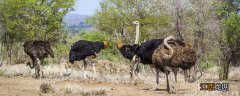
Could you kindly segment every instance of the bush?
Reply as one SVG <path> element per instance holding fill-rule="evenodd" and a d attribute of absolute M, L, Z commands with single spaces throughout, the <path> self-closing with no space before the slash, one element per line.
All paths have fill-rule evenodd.
<path fill-rule="evenodd" d="M 43 82 L 40 86 L 40 92 L 45 93 L 53 92 L 54 91 L 53 88 L 50 83 Z"/>
<path fill-rule="evenodd" d="M 199 68 L 204 69 L 208 69 L 213 67 L 216 66 L 216 63 L 212 61 L 208 61 L 206 62 L 202 62 L 199 64 Z"/>

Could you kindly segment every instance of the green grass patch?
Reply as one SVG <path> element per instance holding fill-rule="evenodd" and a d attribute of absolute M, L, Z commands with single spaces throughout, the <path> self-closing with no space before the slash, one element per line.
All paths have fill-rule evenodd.
<path fill-rule="evenodd" d="M 1 69 L 0 71 L 0 76 L 3 76 L 4 74 L 4 73 Z"/>
<path fill-rule="evenodd" d="M 199 64 L 199 68 L 203 69 L 207 69 L 211 68 L 218 65 L 216 64 L 218 63 L 211 61 L 207 61 L 209 62 L 203 61 L 205 62 L 202 62 Z"/>

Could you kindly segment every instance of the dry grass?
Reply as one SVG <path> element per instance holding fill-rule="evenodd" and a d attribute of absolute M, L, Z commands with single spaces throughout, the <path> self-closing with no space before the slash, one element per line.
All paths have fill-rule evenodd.
<path fill-rule="evenodd" d="M 89 88 L 85 87 L 75 84 L 67 84 L 64 88 L 64 93 L 70 95 L 75 95 L 86 96 L 99 95 L 103 96 L 107 95 L 107 90 L 109 89 L 105 87 Z"/>
<path fill-rule="evenodd" d="M 40 86 L 40 92 L 43 93 L 51 93 L 49 92 L 54 93 L 54 89 L 51 83 L 47 82 L 42 82 Z"/>
<path fill-rule="evenodd" d="M 5 65 L 0 68 L 0 70 L 2 70 L 3 77 L 4 76 L 8 77 L 19 76 L 29 76 L 34 74 L 34 70 L 31 70 L 28 66 L 27 68 L 26 64 L 17 64 L 13 65 Z"/>
<path fill-rule="evenodd" d="M 170 85 L 172 85 L 176 88 L 177 92 L 176 96 L 180 94 L 180 95 L 197 96 L 211 96 L 215 95 L 226 96 L 240 96 L 240 89 L 239 91 L 240 86 L 236 86 L 240 81 L 239 76 L 240 78 L 240 68 L 230 68 L 229 81 L 218 81 L 218 68 L 214 67 L 207 70 L 206 73 L 200 79 L 193 83 L 188 83 L 184 81 L 183 74 L 178 74 L 178 82 L 174 84 L 173 75 L 171 72 L 170 76 Z M 146 68 L 142 72 L 142 76 L 138 79 L 136 75 L 134 80 L 130 80 L 129 72 L 130 70 L 128 64 L 113 64 L 110 62 L 102 61 L 96 66 L 97 72 L 96 81 L 108 87 L 108 83 L 128 85 L 130 86 L 151 85 L 155 85 L 155 76 L 150 70 L 148 66 L 143 66 Z M 108 91 L 112 88 L 104 87 L 91 87 L 84 85 L 72 83 L 64 84 L 60 86 L 55 84 L 55 82 L 41 82 L 38 88 L 40 88 L 39 92 L 44 93 L 50 93 L 59 96 L 63 96 L 67 95 L 72 96 L 82 96 L 103 95 L 109 95 Z M 49 65 L 43 67 L 44 74 L 47 79 L 55 80 L 60 81 L 68 81 L 77 80 L 78 82 L 87 81 L 92 81 L 90 80 L 83 80 L 82 62 L 77 62 L 75 67 L 72 67 L 67 70 L 65 69 L 66 63 Z M 20 64 L 16 65 L 5 65 L 0 68 L 0 75 L 8 77 L 19 76 L 29 77 L 30 76 L 34 76 L 34 70 L 32 70 L 24 64 Z M 233 89 L 239 89 L 237 90 L 233 90 L 225 92 L 226 91 L 199 91 L 199 84 L 204 82 L 219 82 L 217 83 L 224 82 L 231 82 L 230 87 Z M 160 73 L 160 89 L 166 88 L 165 74 Z M 92 67 L 93 66 L 89 65 L 87 71 L 88 69 L 88 76 L 93 80 L 93 72 Z M 71 72 L 71 75 L 67 76 L 64 74 Z M 160 92 L 160 94 L 166 94 L 165 90 L 164 92 Z"/>

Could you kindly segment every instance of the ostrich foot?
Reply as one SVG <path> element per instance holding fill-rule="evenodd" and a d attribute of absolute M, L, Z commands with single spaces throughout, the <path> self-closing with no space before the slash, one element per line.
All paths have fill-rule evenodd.
<path fill-rule="evenodd" d="M 173 87 L 175 86 L 171 86 L 170 90 L 167 92 L 170 94 L 176 94 L 177 90 Z"/>
<path fill-rule="evenodd" d="M 140 80 L 142 77 L 140 73 L 137 73 L 137 76 Z"/>
<path fill-rule="evenodd" d="M 37 75 L 36 74 L 35 79 L 40 79 L 40 77 L 41 76 Z"/>
<path fill-rule="evenodd" d="M 65 76 L 70 76 L 72 74 L 69 72 L 65 72 L 67 73 L 63 73 L 63 76 L 67 77 Z"/>
<path fill-rule="evenodd" d="M 84 80 L 91 79 L 89 75 L 88 77 L 87 73 L 86 76 L 85 74 L 83 78 Z"/>

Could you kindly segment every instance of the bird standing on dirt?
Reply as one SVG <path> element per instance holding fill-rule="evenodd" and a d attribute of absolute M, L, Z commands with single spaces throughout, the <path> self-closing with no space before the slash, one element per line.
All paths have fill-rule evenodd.
<path fill-rule="evenodd" d="M 94 74 L 96 77 L 95 64 L 92 63 L 91 59 L 96 58 L 98 53 L 102 50 L 101 49 L 107 48 L 109 44 L 108 43 L 107 41 L 99 42 L 95 42 L 83 40 L 79 40 L 79 41 L 74 43 L 71 47 L 69 54 L 69 62 L 73 64 L 75 60 L 76 61 L 80 61 L 83 60 L 84 66 L 84 79 L 86 79 L 87 73 L 86 69 L 87 65 L 87 58 L 93 65 Z"/>
<path fill-rule="evenodd" d="M 31 69 L 35 68 L 35 72 L 36 78 L 41 78 L 43 77 L 43 73 L 42 66 L 44 59 L 49 55 L 53 58 L 54 58 L 54 54 L 52 49 L 51 48 L 50 42 L 46 41 L 28 41 L 26 42 L 25 42 L 23 46 L 24 46 L 24 51 L 29 57 L 30 55 L 30 57 L 32 61 L 32 65 L 29 61 L 27 64 Z"/>

